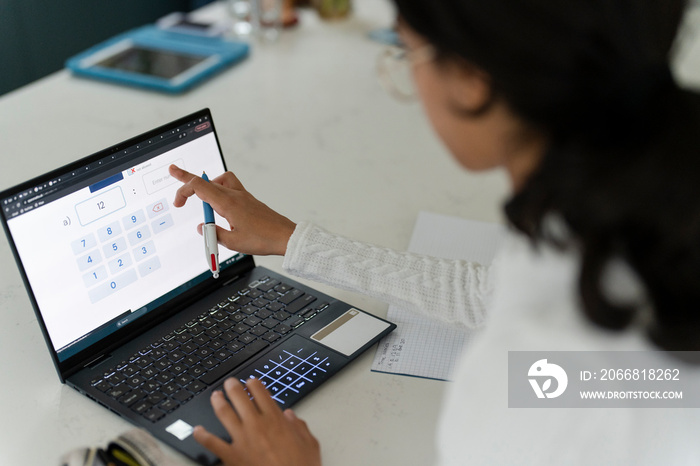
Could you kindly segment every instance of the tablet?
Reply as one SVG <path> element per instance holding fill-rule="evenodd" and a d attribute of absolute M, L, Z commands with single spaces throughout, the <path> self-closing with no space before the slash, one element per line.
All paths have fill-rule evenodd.
<path fill-rule="evenodd" d="M 171 31 L 165 31 L 150 25 L 118 36 L 100 44 L 68 60 L 66 66 L 76 74 L 93 78 L 169 92 L 181 92 L 186 90 L 228 66 L 248 56 L 249 46 L 245 43 L 210 37 L 199 37 Z"/>

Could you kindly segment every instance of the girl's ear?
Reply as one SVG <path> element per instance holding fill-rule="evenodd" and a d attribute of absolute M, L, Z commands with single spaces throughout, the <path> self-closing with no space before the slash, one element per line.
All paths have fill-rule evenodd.
<path fill-rule="evenodd" d="M 487 112 L 490 107 L 494 97 L 490 76 L 481 69 L 469 64 L 446 64 L 445 84 L 451 110 L 463 115 L 477 116 Z"/>

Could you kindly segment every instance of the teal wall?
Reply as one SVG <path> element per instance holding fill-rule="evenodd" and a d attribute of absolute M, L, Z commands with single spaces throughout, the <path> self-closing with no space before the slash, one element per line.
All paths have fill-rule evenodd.
<path fill-rule="evenodd" d="M 152 22 L 173 11 L 187 11 L 203 3 L 201 0 L 0 0 L 0 95 L 62 68 L 67 58 L 97 43 L 123 31 Z"/>

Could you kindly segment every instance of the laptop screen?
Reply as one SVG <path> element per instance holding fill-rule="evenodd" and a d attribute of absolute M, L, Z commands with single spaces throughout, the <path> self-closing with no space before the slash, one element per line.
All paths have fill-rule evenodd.
<path fill-rule="evenodd" d="M 205 172 L 212 178 L 222 173 L 225 168 L 209 112 L 191 115 L 190 121 L 183 120 L 104 151 L 86 159 L 83 164 L 72 164 L 69 170 L 52 172 L 50 178 L 40 177 L 34 185 L 23 185 L 20 192 L 9 190 L 0 201 L 7 226 L 50 339 L 60 362 L 65 360 L 202 282 L 211 278 L 202 240 L 195 227 L 203 221 L 202 203 L 192 197 L 183 208 L 176 208 L 171 204 L 180 182 L 169 176 L 168 166 L 175 164 L 195 174 Z M 219 259 L 223 270 L 244 256 L 221 247 Z M 226 222 L 217 216 L 217 222 L 226 227 Z"/>

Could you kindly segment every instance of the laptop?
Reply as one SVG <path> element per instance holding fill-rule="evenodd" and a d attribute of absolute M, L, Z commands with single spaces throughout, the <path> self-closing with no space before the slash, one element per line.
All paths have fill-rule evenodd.
<path fill-rule="evenodd" d="M 213 413 L 209 400 L 212 391 L 221 388 L 226 377 L 261 379 L 281 408 L 292 406 L 391 331 L 395 325 L 270 270 L 256 266 L 252 256 L 219 248 L 220 276 L 214 279 L 204 253 L 204 241 L 195 228 L 203 219 L 202 203 L 193 198 L 181 209 L 171 205 L 180 182 L 169 176 L 168 167 L 173 163 L 193 173 L 222 174 L 226 168 L 210 111 L 206 108 L 0 193 L 2 222 L 61 382 L 66 384 L 202 464 L 214 464 L 219 460 L 197 443 L 192 436 L 193 426 L 201 424 L 225 439 L 230 438 Z M 226 222 L 217 216 L 216 222 L 227 228 Z"/>

